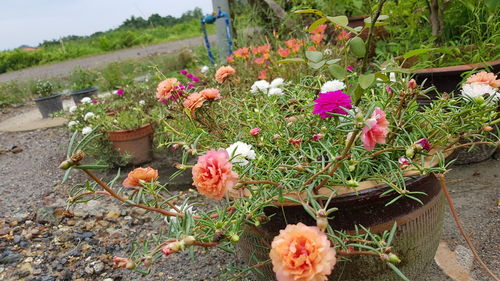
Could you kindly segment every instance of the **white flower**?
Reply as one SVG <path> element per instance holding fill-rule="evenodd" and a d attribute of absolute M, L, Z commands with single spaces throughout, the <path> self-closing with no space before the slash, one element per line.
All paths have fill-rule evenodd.
<path fill-rule="evenodd" d="M 277 88 L 271 88 L 268 93 L 269 96 L 278 95 L 284 95 L 283 91 L 281 90 L 283 89 Z"/>
<path fill-rule="evenodd" d="M 67 125 L 69 127 L 71 127 L 79 123 L 76 121 L 69 121 Z"/>
<path fill-rule="evenodd" d="M 145 103 L 145 101 L 144 100 L 140 100 L 139 103 L 140 105 L 144 105 Z"/>
<path fill-rule="evenodd" d="M 496 91 L 496 89 L 487 84 L 483 83 L 465 83 L 467 84 L 463 84 L 462 89 L 461 91 L 462 95 L 466 96 L 472 99 L 488 94 L 492 96 L 492 100 L 495 101 L 500 98 L 500 93 Z"/>
<path fill-rule="evenodd" d="M 85 97 L 81 99 L 80 102 L 84 104 L 91 103 L 92 101 L 90 97 Z"/>
<path fill-rule="evenodd" d="M 203 74 L 205 74 L 207 71 L 208 73 L 209 67 L 205 65 L 201 67 L 200 72 Z"/>
<path fill-rule="evenodd" d="M 82 134 L 85 135 L 90 134 L 93 130 L 92 128 L 87 126 L 88 127 L 84 127 L 82 130 Z"/>
<path fill-rule="evenodd" d="M 389 76 L 389 80 L 392 82 L 396 82 L 396 74 L 394 72 L 390 72 Z"/>
<path fill-rule="evenodd" d="M 69 112 L 72 113 L 73 113 L 77 110 L 77 106 L 75 105 L 73 106 L 72 106 L 69 108 Z"/>
<path fill-rule="evenodd" d="M 253 160 L 256 158 L 256 154 L 251 145 L 239 141 L 226 148 L 226 149 L 233 163 L 238 163 L 241 165 L 246 165 L 250 162 L 247 160 Z"/>
<path fill-rule="evenodd" d="M 332 55 L 332 53 L 333 53 L 331 49 L 328 48 L 326 49 L 322 52 L 326 55 Z"/>
<path fill-rule="evenodd" d="M 268 82 L 265 80 L 257 80 L 259 81 L 255 81 L 251 87 L 251 88 L 250 92 L 254 94 L 258 93 L 259 91 L 265 94 L 267 94 L 267 92 L 270 86 L 269 82 Z"/>
<path fill-rule="evenodd" d="M 332 92 L 344 89 L 346 87 L 344 83 L 338 80 L 333 80 L 325 82 L 321 88 L 321 93 Z"/>
<path fill-rule="evenodd" d="M 96 115 L 92 112 L 87 112 L 84 116 L 84 120 L 86 121 L 91 118 L 94 118 L 95 116 Z"/>
<path fill-rule="evenodd" d="M 193 206 L 191 206 L 187 207 L 186 205 L 182 206 L 175 205 L 176 208 L 188 216 L 196 214 L 195 210 L 194 212 L 193 210 Z M 177 221 L 177 217 L 171 216 L 166 216 L 164 219 L 167 224 L 173 223 L 174 225 Z M 174 209 L 172 208 L 168 211 L 173 212 L 178 212 Z"/>
<path fill-rule="evenodd" d="M 270 84 L 271 89 L 272 88 L 276 88 L 281 86 L 282 84 L 283 86 L 284 80 L 283 78 L 278 78 L 274 79 Z"/>

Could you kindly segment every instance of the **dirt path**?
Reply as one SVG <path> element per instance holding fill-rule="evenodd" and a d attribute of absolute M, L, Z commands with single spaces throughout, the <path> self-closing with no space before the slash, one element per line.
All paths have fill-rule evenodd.
<path fill-rule="evenodd" d="M 74 67 L 79 66 L 86 68 L 94 68 L 101 67 L 111 62 L 128 59 L 139 58 L 162 54 L 171 53 L 181 50 L 182 48 L 199 46 L 203 44 L 203 40 L 201 36 L 187 39 L 162 43 L 141 47 L 121 50 L 94 56 L 82 58 L 46 65 L 39 66 L 21 70 L 0 74 L 0 83 L 12 80 L 24 80 L 36 78 L 46 78 L 63 75 L 71 71 Z M 210 35 L 209 39 L 212 45 L 216 35 Z"/>

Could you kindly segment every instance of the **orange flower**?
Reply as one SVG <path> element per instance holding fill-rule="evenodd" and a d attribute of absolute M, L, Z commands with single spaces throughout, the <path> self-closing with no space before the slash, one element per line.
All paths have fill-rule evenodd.
<path fill-rule="evenodd" d="M 243 47 L 245 48 L 240 48 L 234 51 L 234 56 L 237 58 L 248 58 L 250 55 L 249 47 Z"/>
<path fill-rule="evenodd" d="M 483 71 L 480 72 L 473 75 L 467 79 L 467 83 L 481 83 L 488 84 L 492 87 L 496 88 L 500 87 L 500 80 L 497 80 L 497 75 Z"/>
<path fill-rule="evenodd" d="M 313 34 L 317 34 L 324 33 L 327 27 L 327 25 L 326 24 L 322 24 L 318 26 L 312 31 Z"/>
<path fill-rule="evenodd" d="M 233 67 L 229 66 L 223 66 L 219 68 L 216 73 L 215 78 L 218 83 L 222 83 L 230 76 L 236 73 L 236 71 Z"/>
<path fill-rule="evenodd" d="M 337 35 L 336 39 L 339 41 L 347 41 L 350 37 L 350 36 L 349 32 L 348 32 L 344 30 L 343 30 Z"/>
<path fill-rule="evenodd" d="M 263 70 L 260 72 L 260 76 L 259 74 L 258 79 L 263 80 L 265 80 L 267 77 L 267 70 Z"/>
<path fill-rule="evenodd" d="M 204 155 L 199 157 L 197 164 L 192 168 L 193 180 L 193 184 L 197 189 L 199 193 L 209 198 L 213 198 L 219 200 L 224 196 L 226 192 L 237 184 L 239 175 L 232 170 L 232 165 L 229 160 L 229 155 L 225 149 L 221 149 L 219 150 L 210 150 Z"/>
<path fill-rule="evenodd" d="M 214 88 L 207 88 L 209 89 L 205 89 L 199 92 L 199 94 L 203 95 L 206 99 L 212 99 L 217 100 L 221 98 L 221 96 L 219 90 Z"/>
<path fill-rule="evenodd" d="M 206 98 L 201 92 L 199 93 L 193 93 L 186 98 L 183 103 L 183 105 L 184 107 L 189 109 L 192 111 L 202 106 Z"/>
<path fill-rule="evenodd" d="M 290 49 L 285 49 L 279 48 L 278 51 L 279 55 L 284 58 L 288 57 L 290 54 Z"/>
<path fill-rule="evenodd" d="M 260 54 L 269 53 L 270 51 L 270 44 L 266 44 L 258 46 L 257 46 L 252 49 L 253 54 Z"/>
<path fill-rule="evenodd" d="M 158 177 L 158 171 L 150 167 L 142 168 L 141 167 L 135 169 L 128 174 L 127 178 L 123 181 L 122 185 L 125 187 L 140 187 L 141 183 L 141 182 L 145 182 L 150 183 L 148 182 L 156 181 Z"/>
<path fill-rule="evenodd" d="M 158 84 L 156 96 L 157 97 L 159 101 L 166 101 L 166 100 L 171 98 L 174 88 L 179 85 L 179 81 L 175 78 L 168 78 Z"/>
<path fill-rule="evenodd" d="M 260 58 L 256 58 L 254 62 L 257 64 L 261 65 L 265 63 L 266 59 L 263 57 L 258 57 Z"/>
<path fill-rule="evenodd" d="M 321 281 L 326 280 L 328 275 L 331 274 L 333 268 L 336 262 L 336 252 L 331 246 L 327 236 L 315 226 L 307 226 L 299 222 L 297 225 L 288 225 L 284 230 L 280 230 L 280 234 L 274 238 L 271 246 L 270 257 L 272 261 L 274 271 L 278 281 Z"/>
<path fill-rule="evenodd" d="M 292 39 L 285 41 L 285 45 L 294 53 L 299 51 L 302 44 L 301 45 L 301 41 L 299 41 L 296 39 Z"/>
<path fill-rule="evenodd" d="M 324 34 L 322 33 L 315 33 L 310 36 L 311 40 L 316 44 L 318 44 L 323 40 Z"/>

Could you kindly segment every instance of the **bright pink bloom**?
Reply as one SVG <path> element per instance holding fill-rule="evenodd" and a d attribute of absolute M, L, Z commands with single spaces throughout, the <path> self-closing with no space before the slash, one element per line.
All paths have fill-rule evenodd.
<path fill-rule="evenodd" d="M 317 141 L 323 138 L 325 136 L 322 134 L 314 134 L 312 138 L 313 138 L 313 140 Z"/>
<path fill-rule="evenodd" d="M 99 102 L 99 100 L 95 99 L 93 99 L 92 102 L 94 104 L 98 104 Z"/>
<path fill-rule="evenodd" d="M 345 115 L 349 114 L 344 110 L 352 108 L 350 95 L 346 94 L 340 90 L 332 92 L 319 93 L 319 97 L 313 101 L 316 103 L 314 107 L 313 114 L 319 114 L 322 119 L 327 118 L 333 116 L 328 113 L 335 113 Z"/>
<path fill-rule="evenodd" d="M 413 144 L 420 146 L 422 150 L 423 149 L 427 151 L 430 151 L 431 147 L 430 148 L 430 144 L 427 138 L 422 138 L 418 140 Z"/>
<path fill-rule="evenodd" d="M 116 93 L 118 96 L 122 96 L 124 94 L 124 90 L 120 88 L 120 89 L 117 90 Z"/>
<path fill-rule="evenodd" d="M 200 81 L 200 80 L 197 76 L 193 76 L 191 80 L 195 83 Z"/>
<path fill-rule="evenodd" d="M 186 70 L 180 70 L 180 74 L 185 75 L 189 72 Z"/>
<path fill-rule="evenodd" d="M 252 128 L 249 133 L 250 133 L 251 136 L 256 136 L 260 133 L 261 129 L 256 127 L 257 128 Z"/>
<path fill-rule="evenodd" d="M 352 73 L 353 71 L 354 73 L 354 67 L 350 65 L 347 66 L 347 71 Z"/>
<path fill-rule="evenodd" d="M 187 78 L 192 79 L 193 78 L 193 74 L 191 73 L 187 73 L 186 76 Z"/>
<path fill-rule="evenodd" d="M 234 62 L 234 58 L 233 55 L 231 55 L 226 58 L 227 62 Z"/>
<path fill-rule="evenodd" d="M 276 274 L 277 281 L 322 281 L 327 280 L 327 276 L 331 274 L 332 270 L 336 263 L 336 252 L 325 233 L 315 226 L 307 226 L 301 223 L 294 225 L 287 225 L 285 229 L 281 230 L 278 236 L 274 237 L 271 246 L 270 256 L 273 266 L 273 270 Z"/>
<path fill-rule="evenodd" d="M 239 175 L 232 170 L 232 165 L 229 160 L 229 155 L 225 149 L 221 149 L 219 150 L 210 150 L 204 155 L 199 157 L 197 164 L 192 168 L 193 180 L 193 184 L 197 189 L 199 193 L 209 198 L 213 198 L 218 200 L 222 199 L 226 192 L 237 184 Z"/>
<path fill-rule="evenodd" d="M 372 114 L 370 119 L 366 120 L 366 126 L 362 130 L 361 140 L 362 140 L 365 149 L 369 150 L 373 150 L 376 144 L 385 144 L 387 135 L 389 131 L 388 127 L 389 123 L 386 118 L 386 115 L 384 111 L 377 107 Z"/>
<path fill-rule="evenodd" d="M 290 49 L 285 49 L 279 48 L 278 51 L 279 55 L 283 58 L 285 58 L 289 56 L 290 54 Z"/>
<path fill-rule="evenodd" d="M 403 156 L 401 156 L 398 160 L 399 165 L 400 163 L 400 168 L 403 169 L 408 168 L 406 167 L 410 166 L 410 160 Z"/>

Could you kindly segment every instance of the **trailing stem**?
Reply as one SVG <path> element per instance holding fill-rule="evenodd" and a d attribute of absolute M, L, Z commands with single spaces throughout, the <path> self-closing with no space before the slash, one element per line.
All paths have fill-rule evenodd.
<path fill-rule="evenodd" d="M 479 255 L 470 238 L 466 233 L 461 223 L 453 203 L 447 187 L 444 175 L 445 174 L 439 173 L 435 175 L 437 178 L 445 196 L 448 202 L 450 209 L 452 215 L 455 223 L 461 234 L 464 238 L 467 244 L 482 267 L 495 281 L 500 281 L 500 280 L 487 266 L 483 261 Z"/>

